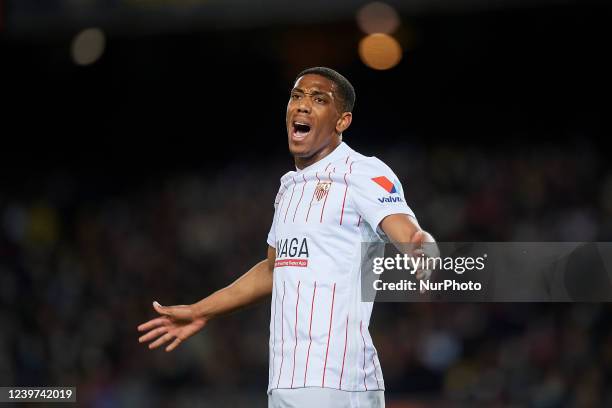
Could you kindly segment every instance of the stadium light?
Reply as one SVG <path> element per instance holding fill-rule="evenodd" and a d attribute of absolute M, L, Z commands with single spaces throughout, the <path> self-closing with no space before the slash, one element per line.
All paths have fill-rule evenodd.
<path fill-rule="evenodd" d="M 359 46 L 359 55 L 364 64 L 371 68 L 378 70 L 386 70 L 392 68 L 398 64 L 402 57 L 402 48 L 398 41 L 389 35 L 381 33 L 375 33 L 367 36 L 360 41 Z"/>
<path fill-rule="evenodd" d="M 74 38 L 71 45 L 71 55 L 74 63 L 83 66 L 95 63 L 102 55 L 105 49 L 105 45 L 106 41 L 104 32 L 98 28 L 88 28 L 78 33 Z"/>
<path fill-rule="evenodd" d="M 400 24 L 400 17 L 394 8 L 387 4 L 380 2 L 373 2 L 362 7 L 358 12 L 356 17 L 357 23 L 361 30 L 367 34 L 381 33 L 390 34 L 397 30 Z"/>

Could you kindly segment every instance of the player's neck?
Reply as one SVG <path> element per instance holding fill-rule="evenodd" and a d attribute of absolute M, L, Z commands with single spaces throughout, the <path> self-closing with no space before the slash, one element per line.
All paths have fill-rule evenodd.
<path fill-rule="evenodd" d="M 337 137 L 339 138 L 333 140 L 332 142 L 324 147 L 313 155 L 307 158 L 303 157 L 294 157 L 295 163 L 296 168 L 300 170 L 310 166 L 323 159 L 335 150 L 342 142 L 342 137 Z"/>

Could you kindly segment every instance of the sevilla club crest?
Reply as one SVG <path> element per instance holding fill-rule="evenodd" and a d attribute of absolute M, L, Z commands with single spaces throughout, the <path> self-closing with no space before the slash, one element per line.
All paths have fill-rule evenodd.
<path fill-rule="evenodd" d="M 315 196 L 317 200 L 317 201 L 321 201 L 322 199 L 326 197 L 330 188 L 331 184 L 330 182 L 319 182 L 316 187 L 315 190 Z"/>

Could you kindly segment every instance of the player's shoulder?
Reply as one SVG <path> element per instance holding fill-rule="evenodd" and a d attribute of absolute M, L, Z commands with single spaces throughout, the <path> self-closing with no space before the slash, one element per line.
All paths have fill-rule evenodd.
<path fill-rule="evenodd" d="M 351 172 L 347 180 L 349 184 L 355 186 L 359 190 L 380 193 L 379 188 L 381 187 L 391 193 L 398 193 L 403 194 L 403 190 L 398 177 L 394 171 L 382 160 L 375 156 L 369 156 L 361 155 L 355 161 Z M 359 197 L 358 193 L 355 197 Z M 380 202 L 384 203 L 384 200 Z"/>
<path fill-rule="evenodd" d="M 283 175 L 280 179 L 280 183 L 281 185 L 285 184 L 289 181 L 293 179 L 295 174 L 296 174 L 296 171 L 289 171 Z"/>
<path fill-rule="evenodd" d="M 281 177 L 279 183 L 279 194 L 281 194 L 287 189 L 289 185 L 295 181 L 294 179 L 295 175 L 298 172 L 294 171 L 289 171 L 282 176 Z"/>
<path fill-rule="evenodd" d="M 280 182 L 279 189 L 275 198 L 274 204 L 275 208 L 279 203 L 288 187 L 289 181 L 292 180 L 296 172 L 294 171 L 290 171 L 286 173 L 280 178 Z"/>
<path fill-rule="evenodd" d="M 388 174 L 394 174 L 393 170 L 384 162 L 376 156 L 368 156 L 358 153 L 355 157 L 352 168 L 352 173 L 356 175 L 364 174 L 381 173 L 381 175 Z"/>
<path fill-rule="evenodd" d="M 356 174 L 378 169 L 390 170 L 388 166 L 381 160 L 375 156 L 369 156 L 357 151 L 345 144 L 344 153 L 345 153 L 343 157 L 337 159 L 335 163 L 331 163 L 339 169 L 346 167 L 346 171 L 351 174 Z"/>

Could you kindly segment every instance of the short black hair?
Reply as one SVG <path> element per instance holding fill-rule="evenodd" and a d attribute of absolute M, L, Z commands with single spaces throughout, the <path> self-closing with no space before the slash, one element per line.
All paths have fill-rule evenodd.
<path fill-rule="evenodd" d="M 304 70 L 298 74 L 295 80 L 296 81 L 301 77 L 308 74 L 314 74 L 319 75 L 328 79 L 335 83 L 337 87 L 338 94 L 343 112 L 352 112 L 356 97 L 354 88 L 350 82 L 342 75 L 333 69 L 325 67 L 313 67 Z"/>

